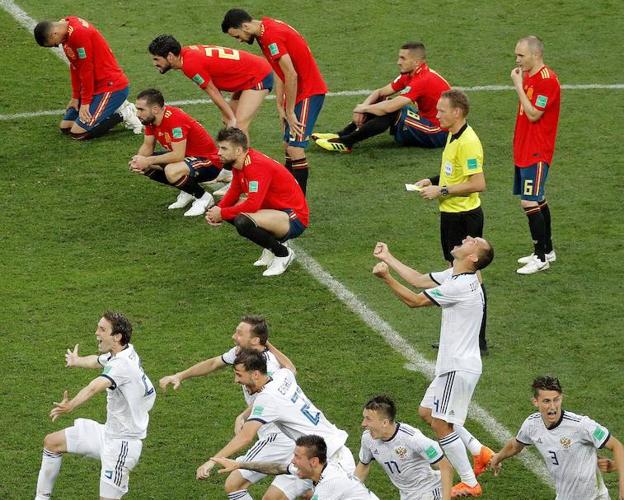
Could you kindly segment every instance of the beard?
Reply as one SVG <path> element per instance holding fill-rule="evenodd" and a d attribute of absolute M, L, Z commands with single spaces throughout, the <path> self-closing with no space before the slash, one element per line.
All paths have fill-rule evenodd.
<path fill-rule="evenodd" d="M 232 170 L 234 166 L 235 160 L 223 161 L 222 159 L 222 168 L 225 170 L 230 171 Z"/>
<path fill-rule="evenodd" d="M 152 116 L 149 117 L 144 119 L 139 118 L 139 120 L 144 126 L 153 124 L 155 121 L 156 117 L 152 115 Z"/>

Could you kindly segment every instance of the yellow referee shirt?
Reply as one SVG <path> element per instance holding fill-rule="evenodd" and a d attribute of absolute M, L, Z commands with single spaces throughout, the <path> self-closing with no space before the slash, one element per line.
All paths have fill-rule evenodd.
<path fill-rule="evenodd" d="M 479 139 L 471 126 L 467 125 L 458 137 L 450 133 L 442 156 L 439 186 L 449 186 L 467 182 L 472 174 L 483 173 L 483 149 Z M 479 207 L 481 203 L 478 192 L 463 196 L 455 196 L 451 195 L 439 198 L 439 208 L 441 212 L 449 212 L 453 213 L 469 211 Z"/>

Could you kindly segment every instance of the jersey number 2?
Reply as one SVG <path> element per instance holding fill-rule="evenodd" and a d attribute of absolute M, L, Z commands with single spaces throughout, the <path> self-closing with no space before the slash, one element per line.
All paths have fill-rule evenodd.
<path fill-rule="evenodd" d="M 206 47 L 205 50 L 206 56 L 211 57 L 215 56 L 221 59 L 240 60 L 240 52 L 237 50 L 223 47 L 219 47 L 215 46 L 216 47 Z"/>

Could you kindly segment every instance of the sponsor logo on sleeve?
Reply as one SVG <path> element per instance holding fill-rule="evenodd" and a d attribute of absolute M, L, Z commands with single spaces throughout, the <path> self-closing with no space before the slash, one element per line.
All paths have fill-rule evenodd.
<path fill-rule="evenodd" d="M 259 184 L 258 181 L 250 181 L 249 184 L 249 192 L 252 193 L 258 192 L 259 188 Z"/>
<path fill-rule="evenodd" d="M 173 138 L 178 139 L 179 139 L 183 138 L 183 132 L 181 127 L 177 127 L 172 129 L 172 134 Z"/>
<path fill-rule="evenodd" d="M 473 170 L 478 168 L 478 162 L 476 158 L 471 158 L 467 160 L 467 167 L 469 170 Z"/>
<path fill-rule="evenodd" d="M 254 406 L 252 413 L 252 416 L 260 416 L 263 414 L 264 408 L 263 406 Z"/>
<path fill-rule="evenodd" d="M 546 106 L 548 101 L 548 97 L 543 95 L 538 95 L 536 99 L 536 106 L 541 107 L 543 107 L 542 108 Z"/>
<path fill-rule="evenodd" d="M 205 81 L 200 74 L 195 74 L 192 78 L 192 79 L 197 85 L 201 85 L 205 83 Z"/>
<path fill-rule="evenodd" d="M 425 452 L 429 460 L 431 460 L 437 457 L 438 456 L 438 452 L 435 447 L 431 446 Z"/>
<path fill-rule="evenodd" d="M 411 86 L 407 86 L 399 93 L 401 94 L 403 94 L 401 95 L 406 94 L 410 92 L 411 90 Z"/>
<path fill-rule="evenodd" d="M 86 51 L 84 48 L 80 47 L 76 49 L 78 50 L 77 51 L 78 57 L 81 59 L 86 59 L 87 55 L 86 56 Z"/>
<path fill-rule="evenodd" d="M 443 295 L 438 289 L 432 289 L 434 290 L 430 290 L 429 293 L 431 296 L 440 298 L 444 296 Z"/>
<path fill-rule="evenodd" d="M 275 56 L 279 54 L 279 49 L 277 43 L 270 43 L 268 47 L 269 51 L 272 56 Z"/>
<path fill-rule="evenodd" d="M 598 426 L 594 429 L 593 436 L 597 441 L 599 441 L 603 440 L 606 435 L 606 433 L 605 429 Z"/>
<path fill-rule="evenodd" d="M 107 365 L 104 369 L 102 373 L 102 374 L 106 375 L 106 374 L 110 373 L 111 369 L 111 366 L 109 365 Z"/>

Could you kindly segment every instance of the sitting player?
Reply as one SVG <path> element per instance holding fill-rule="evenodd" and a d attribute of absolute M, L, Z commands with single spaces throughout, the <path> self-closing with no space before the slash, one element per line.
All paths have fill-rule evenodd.
<path fill-rule="evenodd" d="M 177 200 L 167 208 L 172 209 L 183 208 L 193 200 L 191 208 L 185 212 L 183 216 L 201 216 L 214 202 L 212 195 L 204 190 L 200 183 L 217 179 L 221 171 L 221 165 L 214 142 L 202 125 L 179 108 L 165 104 L 163 94 L 155 89 L 147 89 L 138 94 L 136 104 L 138 116 L 145 127 L 144 141 L 137 153 L 129 162 L 129 170 L 148 177 L 157 182 L 174 187 L 180 190 Z M 162 154 L 154 153 L 156 141 L 166 150 Z"/>
<path fill-rule="evenodd" d="M 79 140 L 90 139 L 100 136 L 122 121 L 126 127 L 138 134 L 142 133 L 142 126 L 136 115 L 136 110 L 132 104 L 127 101 L 129 90 L 127 77 L 119 66 L 107 42 L 97 29 L 83 19 L 73 16 L 69 16 L 57 22 L 43 21 L 37 24 L 34 30 L 35 39 L 41 47 L 55 47 L 62 45 L 69 62 L 72 90 L 72 96 L 62 121 L 59 126 L 61 131 Z"/>
<path fill-rule="evenodd" d="M 350 152 L 356 143 L 382 133 L 389 128 L 398 145 L 431 148 L 444 147 L 448 133 L 441 127 L 436 115 L 436 105 L 442 92 L 450 89 L 448 82 L 436 72 L 430 69 L 426 62 L 425 46 L 419 42 L 410 42 L 401 46 L 397 63 L 401 72 L 394 81 L 374 91 L 361 103 L 354 108 L 352 120 L 345 128 L 336 133 L 316 133 L 311 136 L 318 146 L 329 151 Z M 397 93 L 391 100 L 387 98 Z M 416 103 L 417 109 L 412 106 Z"/>

